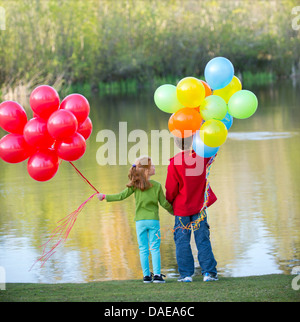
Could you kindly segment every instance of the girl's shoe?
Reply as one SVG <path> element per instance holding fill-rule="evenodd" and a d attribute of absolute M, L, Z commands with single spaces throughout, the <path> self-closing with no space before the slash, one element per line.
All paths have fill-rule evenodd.
<path fill-rule="evenodd" d="M 204 282 L 215 281 L 219 280 L 218 279 L 218 278 L 217 274 L 213 274 L 215 275 L 209 273 L 205 273 L 203 279 Z"/>
<path fill-rule="evenodd" d="M 188 277 L 180 278 L 176 281 L 181 282 L 192 282 L 192 277 L 186 276 Z"/>
<path fill-rule="evenodd" d="M 164 281 L 163 277 L 167 277 L 165 275 L 161 274 L 159 275 L 154 275 L 153 279 L 153 283 L 165 283 L 165 279 Z"/>
<path fill-rule="evenodd" d="M 152 274 L 151 272 L 150 276 L 144 276 L 143 278 L 143 282 L 146 283 L 151 283 L 152 281 L 153 272 Z"/>

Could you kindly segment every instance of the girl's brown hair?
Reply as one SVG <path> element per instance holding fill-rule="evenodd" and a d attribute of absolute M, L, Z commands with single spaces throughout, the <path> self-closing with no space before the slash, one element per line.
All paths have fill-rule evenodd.
<path fill-rule="evenodd" d="M 147 156 L 143 156 L 139 158 L 134 162 L 136 163 L 131 166 L 131 167 L 128 174 L 129 182 L 126 186 L 140 189 L 142 191 L 146 190 L 152 187 L 152 185 L 149 180 L 149 175 L 148 175 L 152 164 L 151 162 L 151 158 Z"/>

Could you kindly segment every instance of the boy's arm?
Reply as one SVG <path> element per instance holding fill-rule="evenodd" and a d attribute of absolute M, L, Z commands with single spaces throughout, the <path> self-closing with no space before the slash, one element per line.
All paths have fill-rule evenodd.
<path fill-rule="evenodd" d="M 117 194 L 106 194 L 105 197 L 106 201 L 109 202 L 116 201 L 120 201 L 125 199 L 130 196 L 134 192 L 133 188 L 126 187 L 124 190 Z"/>
<path fill-rule="evenodd" d="M 177 180 L 173 163 L 171 162 L 168 167 L 168 169 L 165 187 L 166 189 L 166 198 L 168 202 L 173 203 L 173 202 L 178 194 L 179 190 L 179 184 Z"/>
<path fill-rule="evenodd" d="M 165 209 L 171 214 L 173 214 L 173 208 L 171 204 L 167 201 L 161 186 L 160 184 L 159 196 L 158 196 L 159 198 L 158 199 L 161 206 Z"/>

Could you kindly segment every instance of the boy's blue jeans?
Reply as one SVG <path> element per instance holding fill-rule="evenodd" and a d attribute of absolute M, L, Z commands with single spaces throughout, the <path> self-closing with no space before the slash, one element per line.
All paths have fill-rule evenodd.
<path fill-rule="evenodd" d="M 160 225 L 159 220 L 140 220 L 136 222 L 136 228 L 137 236 L 139 247 L 141 264 L 144 276 L 150 276 L 149 259 L 149 248 L 152 256 L 153 273 L 159 275 L 161 274 L 161 268 L 160 245 Z"/>
<path fill-rule="evenodd" d="M 207 217 L 202 221 L 196 225 L 192 223 L 196 222 L 200 214 L 196 214 L 194 215 L 185 217 L 181 217 L 175 216 L 174 239 L 176 247 L 176 257 L 179 271 L 181 278 L 194 275 L 194 260 L 190 244 L 191 234 L 191 226 L 193 226 L 194 236 L 195 241 L 198 251 L 198 259 L 200 266 L 202 270 L 202 274 L 206 273 L 217 274 L 216 266 L 217 264 L 213 254 L 211 245 L 210 238 L 209 226 L 207 222 Z"/>

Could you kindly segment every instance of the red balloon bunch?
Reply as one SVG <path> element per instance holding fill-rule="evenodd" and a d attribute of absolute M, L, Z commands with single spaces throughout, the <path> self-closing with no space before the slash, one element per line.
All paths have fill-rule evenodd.
<path fill-rule="evenodd" d="M 82 157 L 86 149 L 86 140 L 90 137 L 92 130 L 92 123 L 89 117 L 90 108 L 88 100 L 83 96 L 79 94 L 71 94 L 63 99 L 61 103 L 58 94 L 54 88 L 46 85 L 41 85 L 34 89 L 30 96 L 30 104 L 34 117 L 28 121 L 26 113 L 22 106 L 16 102 L 10 101 L 6 101 L 0 104 L 0 127 L 10 133 L 4 136 L 0 141 L 0 155 L 1 159 L 9 163 L 17 163 L 28 159 L 27 169 L 30 176 L 37 181 L 47 181 L 54 177 L 58 170 L 60 159 L 67 161 L 75 161 Z"/>

